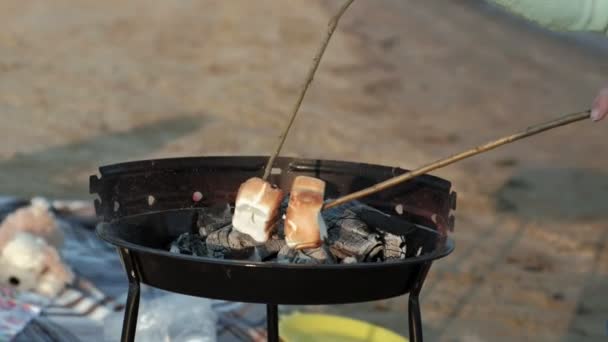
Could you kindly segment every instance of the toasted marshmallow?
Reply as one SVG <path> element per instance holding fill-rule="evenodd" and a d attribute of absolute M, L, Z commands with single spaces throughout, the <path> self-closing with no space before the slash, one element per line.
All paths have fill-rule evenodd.
<path fill-rule="evenodd" d="M 255 177 L 248 180 L 241 185 L 237 194 L 235 206 L 235 211 L 232 220 L 233 229 L 250 236 L 258 243 L 262 243 L 267 241 L 276 225 L 278 220 L 279 207 L 283 197 L 283 192 L 279 189 L 272 187 L 271 184 L 259 178 Z"/>
<path fill-rule="evenodd" d="M 325 186 L 325 182 L 316 178 L 304 176 L 297 176 L 294 181 L 291 189 L 289 202 L 285 219 L 285 239 L 288 246 L 295 249 L 301 249 L 316 248 L 320 246 L 327 235 L 327 228 L 323 219 L 320 213 L 323 205 Z"/>

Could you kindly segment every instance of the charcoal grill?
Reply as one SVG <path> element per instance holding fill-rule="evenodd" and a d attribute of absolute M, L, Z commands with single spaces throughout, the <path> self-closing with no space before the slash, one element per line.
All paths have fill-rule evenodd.
<path fill-rule="evenodd" d="M 452 240 L 447 237 L 447 231 L 452 229 L 456 198 L 448 181 L 429 175 L 420 176 L 411 181 L 367 197 L 362 202 L 392 215 L 385 228 L 403 232 L 407 229 L 407 256 L 404 260 L 370 263 L 323 265 L 285 264 L 205 258 L 171 253 L 165 250 L 169 243 L 182 233 L 194 230 L 198 208 L 234 202 L 237 189 L 242 182 L 262 173 L 268 157 L 194 157 L 130 162 L 100 167 L 101 177 L 95 175 L 90 177 L 90 192 L 99 196 L 95 202 L 96 212 L 101 221 L 97 228 L 98 236 L 116 247 L 128 277 L 129 287 L 121 341 L 134 341 L 141 283 L 169 291 L 188 295 L 242 302 L 263 303 L 267 305 L 268 341 L 278 342 L 278 305 L 312 305 L 354 303 L 389 298 L 409 293 L 409 337 L 412 342 L 422 342 L 421 318 L 418 297 L 432 262 L 450 253 L 454 249 Z M 270 181 L 288 190 L 295 176 L 302 175 L 314 176 L 327 182 L 326 197 L 333 198 L 356 191 L 405 172 L 401 169 L 367 164 L 336 161 L 277 158 Z M 204 195 L 198 202 L 193 199 L 195 191 Z"/>

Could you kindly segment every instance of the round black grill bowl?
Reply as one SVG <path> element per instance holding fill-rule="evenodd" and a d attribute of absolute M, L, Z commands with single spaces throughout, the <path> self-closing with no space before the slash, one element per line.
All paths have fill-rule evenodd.
<path fill-rule="evenodd" d="M 448 254 L 453 250 L 453 243 L 446 235 L 453 225 L 451 210 L 455 209 L 455 194 L 450 191 L 450 182 L 426 175 L 363 199 L 366 204 L 392 215 L 383 228 L 406 236 L 408 258 L 392 262 L 327 265 L 303 265 L 227 260 L 181 255 L 168 252 L 167 245 L 183 232 L 193 231 L 198 213 L 197 208 L 234 202 L 237 190 L 241 183 L 262 173 L 267 157 L 203 157 L 140 161 L 100 167 L 101 177 L 91 176 L 90 192 L 97 194 L 96 211 L 102 221 L 96 230 L 101 238 L 117 247 L 124 264 L 131 286 L 123 336 L 124 341 L 133 337 L 140 283 L 183 294 L 227 300 L 269 304 L 269 340 L 273 340 L 277 304 L 330 304 L 360 302 L 392 297 L 410 293 L 410 341 L 421 341 L 420 322 L 417 297 L 432 261 Z M 327 182 L 326 198 L 334 198 L 356 191 L 405 172 L 400 169 L 367 164 L 333 161 L 278 158 L 270 181 L 287 191 L 296 175 L 307 175 L 322 179 Z M 198 190 L 204 197 L 200 202 L 193 201 L 192 194 Z"/>

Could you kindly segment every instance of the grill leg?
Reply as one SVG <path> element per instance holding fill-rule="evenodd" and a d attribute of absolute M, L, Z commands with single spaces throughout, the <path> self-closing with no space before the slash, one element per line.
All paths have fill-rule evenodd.
<path fill-rule="evenodd" d="M 410 342 L 423 342 L 423 338 L 421 320 L 421 315 L 418 298 L 418 295 L 411 294 L 409 297 L 409 305 L 408 309 L 409 317 L 409 338 Z"/>
<path fill-rule="evenodd" d="M 279 342 L 278 321 L 278 305 L 274 304 L 267 304 L 267 330 L 268 342 Z"/>
<path fill-rule="evenodd" d="M 135 338 L 136 328 L 138 316 L 138 311 L 140 296 L 140 286 L 138 282 L 132 281 L 134 282 L 130 282 L 127 301 L 125 311 L 122 331 L 121 342 L 133 342 Z"/>
<path fill-rule="evenodd" d="M 117 249 L 126 271 L 129 283 L 128 296 L 125 311 L 121 336 L 121 342 L 134 342 L 136 332 L 136 328 L 138 316 L 138 312 L 140 297 L 140 284 L 139 275 L 134 261 L 127 249 Z"/>
<path fill-rule="evenodd" d="M 422 328 L 420 307 L 419 302 L 419 296 L 422 286 L 430 268 L 431 263 L 428 263 L 422 266 L 423 268 L 420 274 L 420 277 L 417 281 L 416 287 L 411 292 L 409 296 L 408 312 L 409 334 L 409 342 L 423 342 L 423 337 Z"/>

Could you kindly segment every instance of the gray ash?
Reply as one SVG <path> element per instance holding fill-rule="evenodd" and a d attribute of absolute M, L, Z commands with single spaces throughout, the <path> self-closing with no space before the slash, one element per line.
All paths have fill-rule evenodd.
<path fill-rule="evenodd" d="M 383 236 L 384 247 L 383 252 L 383 256 L 385 260 L 400 260 L 406 258 L 407 247 L 405 237 L 392 234 L 386 232 Z"/>
<path fill-rule="evenodd" d="M 333 225 L 328 228 L 328 242 L 332 253 L 339 259 L 352 258 L 359 262 L 366 261 L 371 261 L 377 259 L 382 250 L 382 245 L 377 232 L 370 230 L 366 223 L 359 219 L 354 212 L 350 210 L 346 210 L 341 218 L 335 221 Z"/>
<path fill-rule="evenodd" d="M 378 262 L 405 259 L 407 250 L 406 237 L 385 231 L 381 227 L 386 226 L 388 215 L 376 209 L 355 201 L 323 211 L 322 215 L 328 228 L 328 235 L 324 244 L 319 248 L 296 250 L 289 248 L 286 244 L 283 233 L 283 220 L 279 222 L 277 232 L 265 244 L 258 244 L 248 235 L 234 230 L 231 225 L 232 209 L 229 205 L 217 206 L 200 209 L 194 229 L 197 233 L 184 233 L 171 243 L 170 248 L 171 252 L 205 257 L 303 264 L 324 264 L 341 263 L 348 264 L 364 262 Z M 287 194 L 281 206 L 281 213 L 285 212 L 289 195 Z"/>
<path fill-rule="evenodd" d="M 213 232 L 207 236 L 205 241 L 209 255 L 216 258 L 229 259 L 257 259 L 255 255 L 256 243 L 249 235 L 241 233 L 233 229 L 231 225 L 230 225 Z"/>

